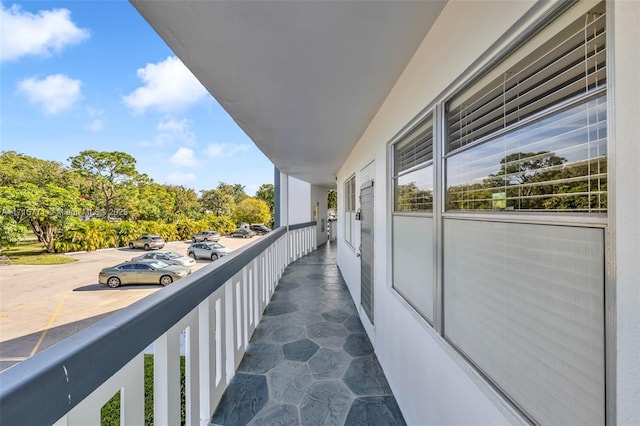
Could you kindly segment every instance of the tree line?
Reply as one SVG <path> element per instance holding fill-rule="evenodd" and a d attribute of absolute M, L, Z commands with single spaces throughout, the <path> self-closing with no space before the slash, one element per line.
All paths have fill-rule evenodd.
<path fill-rule="evenodd" d="M 28 231 L 32 231 L 49 252 L 61 252 L 123 246 L 130 239 L 144 233 L 158 234 L 169 240 L 189 238 L 195 232 L 212 228 L 223 234 L 230 232 L 241 222 L 270 224 L 273 216 L 274 184 L 262 184 L 253 198 L 248 195 L 243 185 L 220 182 L 216 188 L 200 191 L 199 196 L 194 189 L 179 185 L 160 184 L 137 170 L 135 158 L 125 152 L 85 150 L 68 159 L 68 167 L 59 162 L 44 160 L 11 151 L 0 152 L 0 247 L 11 245 L 23 239 Z"/>

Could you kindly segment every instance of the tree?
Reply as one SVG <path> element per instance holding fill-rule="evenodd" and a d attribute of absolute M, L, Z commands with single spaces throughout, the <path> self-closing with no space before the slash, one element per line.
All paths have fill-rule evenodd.
<path fill-rule="evenodd" d="M 100 193 L 102 199 L 105 212 L 105 220 L 110 221 L 113 200 L 119 195 L 119 184 L 132 182 L 140 176 L 135 167 L 136 161 L 132 156 L 123 152 L 116 151 L 112 152 L 90 150 L 86 150 L 79 153 L 79 155 L 69 158 L 72 169 L 91 182 L 92 187 Z"/>
<path fill-rule="evenodd" d="M 82 216 L 87 208 L 91 207 L 90 202 L 81 198 L 77 188 L 64 188 L 50 183 L 42 187 L 36 185 L 32 183 L 22 183 L 15 187 L 0 187 L 1 197 L 14 205 L 12 217 L 17 224 L 28 223 L 37 237 L 45 246 L 48 252 L 53 252 L 56 237 L 74 217 Z"/>
<path fill-rule="evenodd" d="M 82 189 L 84 183 L 82 178 L 77 174 L 67 169 L 59 162 L 43 160 L 33 157 L 11 151 L 5 151 L 0 154 L 0 186 L 16 186 L 22 183 L 31 183 L 41 186 L 51 183 L 63 187 L 68 187 L 72 186 L 77 188 Z"/>
<path fill-rule="evenodd" d="M 275 192 L 274 184 L 262 184 L 258 189 L 255 194 L 255 198 L 265 201 L 269 207 L 272 217 L 274 213 Z"/>
<path fill-rule="evenodd" d="M 199 202 L 205 212 L 209 212 L 214 214 L 217 216 L 231 216 L 236 207 L 236 204 L 232 196 L 217 189 L 210 190 L 202 190 Z"/>
<path fill-rule="evenodd" d="M 336 210 L 337 208 L 337 191 L 332 189 L 329 189 L 327 193 L 328 209 L 331 209 Z"/>
<path fill-rule="evenodd" d="M 223 182 L 219 182 L 217 189 L 223 193 L 232 196 L 236 205 L 237 204 L 246 199 L 250 197 L 245 193 L 245 187 L 240 184 L 228 184 Z"/>
<path fill-rule="evenodd" d="M 268 223 L 271 219 L 271 215 L 267 203 L 256 198 L 248 198 L 237 204 L 233 217 L 237 223 L 243 222 L 252 223 Z"/>

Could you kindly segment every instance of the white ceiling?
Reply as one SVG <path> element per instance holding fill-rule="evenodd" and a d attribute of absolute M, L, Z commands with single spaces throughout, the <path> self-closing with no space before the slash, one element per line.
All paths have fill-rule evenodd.
<path fill-rule="evenodd" d="M 335 187 L 335 175 L 375 114 L 444 6 L 446 0 L 392 1 L 373 0 L 317 1 L 252 1 L 130 0 L 134 6 L 262 151 L 281 171 L 311 183 Z"/>

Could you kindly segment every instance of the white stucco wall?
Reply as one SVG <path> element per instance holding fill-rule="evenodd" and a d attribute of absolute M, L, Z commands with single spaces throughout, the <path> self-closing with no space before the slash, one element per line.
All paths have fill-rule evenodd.
<path fill-rule="evenodd" d="M 293 177 L 287 175 L 288 202 L 286 209 L 287 209 L 288 225 L 303 223 L 308 222 L 312 220 L 311 212 L 310 208 L 311 204 L 311 185 L 308 183 Z"/>
<path fill-rule="evenodd" d="M 375 328 L 368 328 L 378 356 L 407 422 L 414 425 L 495 424 L 519 423 L 520 419 L 507 403 L 422 319 L 391 288 L 389 194 L 387 144 L 398 132 L 436 99 L 461 75 L 479 65 L 473 63 L 494 44 L 505 45 L 511 40 L 500 37 L 535 5 L 534 1 L 466 2 L 449 3 L 337 175 L 339 208 L 338 217 L 344 217 L 344 181 L 356 173 L 356 191 L 367 178 L 362 174 L 373 174 L 375 184 Z M 640 102 L 637 93 L 640 83 L 639 45 L 640 35 L 640 1 L 608 2 L 614 30 L 608 32 L 613 40 L 615 60 L 612 110 L 614 121 L 610 122 L 612 143 L 616 145 L 612 157 L 615 181 L 615 204 L 610 211 L 610 232 L 615 232 L 614 246 L 616 275 L 614 279 L 616 297 L 612 303 L 616 313 L 616 337 L 612 339 L 615 345 L 616 420 L 618 424 L 640 424 L 640 308 L 640 226 L 638 222 L 640 207 L 640 192 L 637 172 L 640 168 L 640 146 L 637 142 L 637 119 L 640 115 Z M 356 304 L 359 305 L 360 264 L 353 247 L 344 242 L 344 226 L 338 227 L 338 263 Z M 364 168 L 373 161 L 376 167 L 373 172 Z M 360 243 L 357 235 L 354 247 Z"/>
<path fill-rule="evenodd" d="M 610 216 L 614 233 L 615 273 L 615 319 L 617 331 L 615 341 L 617 355 L 615 361 L 616 371 L 616 413 L 618 425 L 640 425 L 640 179 L 637 174 L 640 169 L 640 146 L 638 134 L 638 119 L 640 115 L 640 99 L 638 92 L 640 85 L 640 1 L 619 1 L 614 3 L 609 22 L 613 22 L 613 31 L 609 31 L 613 40 L 613 54 L 615 58 L 613 88 L 615 93 L 611 98 L 613 132 L 609 133 L 613 143 L 612 167 L 615 190 L 613 212 Z"/>

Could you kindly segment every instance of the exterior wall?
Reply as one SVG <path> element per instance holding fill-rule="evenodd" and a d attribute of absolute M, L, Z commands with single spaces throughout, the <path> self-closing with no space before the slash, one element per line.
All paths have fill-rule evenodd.
<path fill-rule="evenodd" d="M 357 191 L 368 178 L 375 179 L 375 328 L 361 315 L 381 363 L 408 424 L 512 424 L 524 421 L 503 399 L 456 351 L 391 288 L 391 235 L 389 167 L 387 160 L 387 143 L 424 109 L 453 85 L 458 77 L 480 66 L 481 55 L 491 47 L 506 45 L 514 38 L 502 36 L 521 19 L 533 18 L 545 10 L 533 1 L 449 2 L 345 163 L 337 174 L 338 218 L 344 218 L 344 182 L 355 173 Z M 615 234 L 607 255 L 614 264 L 615 276 L 608 285 L 615 285 L 615 295 L 606 294 L 614 302 L 608 307 L 615 312 L 616 334 L 608 342 L 614 348 L 615 360 L 608 365 L 617 394 L 613 415 L 609 406 L 609 418 L 620 424 L 640 424 L 640 372 L 636 365 L 640 357 L 640 261 L 640 228 L 637 220 L 640 209 L 640 190 L 636 172 L 640 167 L 640 155 L 635 124 L 640 113 L 637 89 L 640 85 L 640 70 L 637 41 L 640 37 L 640 2 L 610 2 L 608 8 L 615 59 L 609 120 L 612 181 L 616 183 L 610 202 L 608 232 Z M 344 226 L 338 226 L 338 263 L 356 305 L 360 304 L 360 263 L 356 255 L 359 239 L 358 231 L 353 246 L 344 242 Z M 374 162 L 373 170 L 366 166 Z"/>
<path fill-rule="evenodd" d="M 640 214 L 640 180 L 637 175 L 640 168 L 640 145 L 638 141 L 638 118 L 640 114 L 640 100 L 638 93 L 640 82 L 640 2 L 634 1 L 614 2 L 612 15 L 613 27 L 613 51 L 616 61 L 613 73 L 613 121 L 614 131 L 609 133 L 615 142 L 613 154 L 613 164 L 615 188 L 615 209 L 609 220 L 613 220 L 615 268 L 615 305 L 617 334 L 615 340 L 617 355 L 615 362 L 617 385 L 616 412 L 619 425 L 640 424 L 640 369 L 638 365 L 640 358 L 640 225 L 638 221 Z"/>
<path fill-rule="evenodd" d="M 308 222 L 312 220 L 311 197 L 311 185 L 308 183 L 290 176 L 284 173 L 280 172 L 279 187 L 279 223 L 280 226 L 285 226 L 295 224 Z"/>

